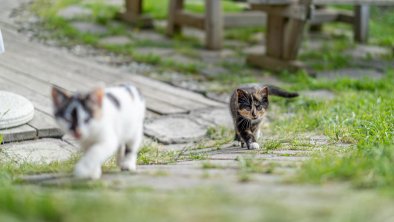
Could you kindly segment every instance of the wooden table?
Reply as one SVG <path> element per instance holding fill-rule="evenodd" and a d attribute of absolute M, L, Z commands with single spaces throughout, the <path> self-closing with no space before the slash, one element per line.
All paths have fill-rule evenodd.
<path fill-rule="evenodd" d="M 299 49 L 302 42 L 304 27 L 308 22 L 314 25 L 332 21 L 344 22 L 353 25 L 354 29 L 354 37 L 357 42 L 366 42 L 368 38 L 369 4 L 380 5 L 394 5 L 394 0 L 248 0 L 254 10 L 264 11 L 267 15 L 266 48 L 266 54 L 252 54 L 248 56 L 247 60 L 249 64 L 263 68 L 276 71 L 285 70 L 295 70 L 304 67 L 302 63 L 297 60 Z M 329 4 L 351 4 L 355 5 L 354 13 L 347 13 L 322 9 L 315 10 L 313 6 L 318 5 L 320 6 Z"/>

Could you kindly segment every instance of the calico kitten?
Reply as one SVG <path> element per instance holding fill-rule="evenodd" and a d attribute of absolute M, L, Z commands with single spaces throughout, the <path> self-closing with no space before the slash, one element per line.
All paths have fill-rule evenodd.
<path fill-rule="evenodd" d="M 79 178 L 99 179 L 101 175 L 101 165 L 117 151 L 117 164 L 123 170 L 136 171 L 137 154 L 143 137 L 143 123 L 145 112 L 145 102 L 142 96 L 134 86 L 130 85 L 122 85 L 115 87 L 107 88 L 99 87 L 87 93 L 79 93 L 71 94 L 57 87 L 52 87 L 52 96 L 54 107 L 55 118 L 57 122 L 63 130 L 73 135 L 80 142 L 81 148 L 84 154 L 75 167 L 74 171 L 74 175 Z"/>
<path fill-rule="evenodd" d="M 230 100 L 230 110 L 233 120 L 235 131 L 235 140 L 241 142 L 241 147 L 247 146 L 248 149 L 259 149 L 260 147 L 257 140 L 260 135 L 259 127 L 265 113 L 266 113 L 269 106 L 269 102 L 268 95 L 274 95 L 287 98 L 291 98 L 299 95 L 297 93 L 287 92 L 277 87 L 269 85 L 263 86 L 254 84 L 252 85 L 245 86 L 236 89 L 233 93 Z"/>

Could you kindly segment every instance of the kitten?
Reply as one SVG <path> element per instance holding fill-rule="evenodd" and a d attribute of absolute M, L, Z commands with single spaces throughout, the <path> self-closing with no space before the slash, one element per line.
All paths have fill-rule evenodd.
<path fill-rule="evenodd" d="M 137 154 L 143 137 L 143 124 L 145 113 L 145 103 L 144 99 L 137 89 L 131 85 L 122 85 L 120 86 L 107 88 L 99 87 L 87 93 L 79 93 L 71 94 L 57 87 L 52 87 L 52 96 L 54 107 L 55 118 L 57 122 L 63 130 L 71 134 L 80 142 L 81 148 L 84 154 L 75 167 L 74 171 L 74 175 L 79 178 L 97 179 L 101 177 L 101 165 L 117 151 L 117 164 L 123 170 L 136 171 Z"/>
<path fill-rule="evenodd" d="M 247 146 L 248 149 L 259 149 L 260 147 L 257 141 L 260 135 L 259 127 L 265 113 L 266 113 L 269 106 L 269 102 L 268 95 L 274 95 L 287 98 L 297 97 L 298 93 L 287 92 L 277 87 L 269 85 L 265 86 L 254 84 L 237 88 L 232 95 L 230 101 L 230 110 L 233 120 L 235 131 L 235 140 L 241 142 L 241 147 Z"/>

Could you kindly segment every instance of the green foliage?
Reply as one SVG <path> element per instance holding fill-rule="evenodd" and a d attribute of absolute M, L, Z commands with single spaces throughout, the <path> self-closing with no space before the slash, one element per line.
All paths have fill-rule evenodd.
<path fill-rule="evenodd" d="M 177 157 L 179 153 L 175 151 L 170 151 L 160 150 L 159 144 L 151 142 L 153 143 L 148 143 L 143 145 L 143 146 L 140 150 L 138 156 L 138 164 L 166 164 L 177 161 L 176 160 L 176 156 Z"/>
<path fill-rule="evenodd" d="M 318 80 L 308 77 L 303 74 L 293 75 L 291 79 L 295 84 L 295 88 L 304 89 L 328 89 L 334 91 L 337 95 L 336 99 L 325 101 L 318 101 L 302 98 L 292 102 L 284 101 L 277 101 L 283 107 L 296 113 L 292 118 L 281 121 L 275 122 L 274 127 L 276 131 L 292 133 L 316 131 L 329 136 L 333 141 L 353 144 L 357 147 L 342 154 L 342 150 L 320 153 L 324 157 L 317 157 L 306 164 L 301 172 L 301 176 L 305 181 L 322 182 L 332 180 L 352 180 L 357 186 L 372 187 L 387 187 L 393 185 L 394 177 L 392 163 L 394 143 L 393 139 L 394 131 L 394 101 L 392 97 L 392 87 L 394 83 L 393 72 L 389 71 L 383 79 L 379 80 L 364 79 L 358 80 L 353 80 L 342 78 L 331 80 Z"/>
<path fill-rule="evenodd" d="M 168 0 L 159 0 L 161 1 L 153 0 L 145 0 L 144 3 L 143 7 L 145 12 L 153 17 L 153 18 L 158 19 L 163 19 L 167 18 Z M 205 11 L 204 6 L 204 1 L 185 1 L 186 5 L 185 6 L 187 11 L 193 12 L 196 13 L 202 13 Z M 224 11 L 227 12 L 237 12 L 242 11 L 243 7 L 231 1 L 227 0 L 223 1 L 222 2 L 222 6 Z"/>
<path fill-rule="evenodd" d="M 280 148 L 282 144 L 279 140 L 267 140 L 266 142 L 265 140 L 264 147 L 267 150 L 272 150 Z"/>

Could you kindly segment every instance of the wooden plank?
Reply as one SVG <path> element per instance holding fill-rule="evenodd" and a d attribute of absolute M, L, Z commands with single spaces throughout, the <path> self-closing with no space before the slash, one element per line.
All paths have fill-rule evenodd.
<path fill-rule="evenodd" d="M 46 138 L 50 137 L 57 138 L 61 138 L 64 134 L 62 130 L 60 129 L 52 116 L 42 112 L 40 110 L 36 110 L 34 117 L 31 121 L 27 123 L 28 125 L 37 130 L 37 137 L 40 138 Z"/>
<path fill-rule="evenodd" d="M 24 125 L 12 128 L 0 130 L 0 135 L 4 136 L 3 137 L 3 143 L 7 143 L 12 142 L 27 140 L 36 139 L 37 137 L 37 130 L 26 124 L 24 124 Z"/>
<path fill-rule="evenodd" d="M 354 20 L 354 37 L 355 41 L 361 43 L 365 43 L 368 41 L 369 25 L 369 6 L 367 5 L 356 5 L 354 8 L 355 19 Z"/>
<path fill-rule="evenodd" d="M 8 78 L 4 84 L 0 86 L 0 89 L 5 88 L 10 91 L 20 94 L 31 100 L 36 107 L 44 111 L 48 114 L 52 114 L 52 110 L 48 108 L 52 107 L 52 102 L 49 97 L 50 89 L 52 86 L 48 83 L 44 90 L 37 88 L 37 80 L 32 79 L 28 82 L 32 82 L 34 84 L 28 84 L 28 86 L 22 82 L 13 82 L 12 78 Z M 165 101 L 159 101 L 154 98 L 149 94 L 146 95 L 148 108 L 155 112 L 163 114 L 182 113 L 188 112 L 187 110 L 176 106 Z M 29 80 L 26 78 L 26 74 L 15 73 L 13 76 L 17 76 L 16 80 L 17 79 L 24 79 Z M 58 85 L 68 90 L 73 91 L 69 86 L 64 84 L 60 81 Z M 94 84 L 90 84 L 86 87 L 91 88 L 95 86 Z M 40 104 L 39 101 L 45 102 L 45 105 Z M 45 79 L 45 75 L 41 80 Z M 38 78 L 38 75 L 34 76 Z"/>
<path fill-rule="evenodd" d="M 180 26 L 185 26 L 192 27 L 203 30 L 205 29 L 205 20 L 204 16 L 199 14 L 183 11 L 177 11 L 175 14 L 175 23 Z"/>
<path fill-rule="evenodd" d="M 52 103 L 49 98 L 41 95 L 35 92 L 15 83 L 0 78 L 0 90 L 3 90 L 15 93 L 21 95 L 25 97 L 32 102 L 35 108 L 40 110 L 48 114 L 52 114 Z"/>
<path fill-rule="evenodd" d="M 137 85 L 142 84 L 149 84 L 149 88 L 150 87 L 166 94 L 172 93 L 173 94 L 179 96 L 179 98 L 186 98 L 196 103 L 200 103 L 205 105 L 206 106 L 220 107 L 224 106 L 224 104 L 205 98 L 203 95 L 199 94 L 183 89 L 175 87 L 172 86 L 153 79 L 149 79 L 145 77 L 137 75 L 129 75 L 129 79 L 137 84 Z"/>
<path fill-rule="evenodd" d="M 333 10 L 326 9 L 322 10 L 317 10 L 313 12 L 313 15 L 310 21 L 308 22 L 312 25 L 319 25 L 324 23 L 329 22 L 337 21 L 339 17 L 340 12 L 336 11 L 338 10 Z"/>
<path fill-rule="evenodd" d="M 48 96 L 51 89 L 52 85 L 46 82 L 42 81 L 24 73 L 22 73 L 16 70 L 13 70 L 3 66 L 0 66 L 0 77 L 11 82 L 18 83 L 24 87 L 35 91 L 42 95 L 47 96 Z M 23 83 L 30 83 L 28 84 L 21 84 Z"/>
<path fill-rule="evenodd" d="M 355 18 L 353 14 L 354 13 L 348 12 L 342 12 L 338 14 L 338 16 L 337 21 L 340 22 L 347 23 L 353 25 L 355 22 Z"/>
<path fill-rule="evenodd" d="M 262 26 L 265 24 L 266 20 L 266 14 L 261 12 L 246 12 L 244 13 L 235 13 L 237 14 L 232 13 L 228 13 L 224 15 L 224 26 L 225 28 L 246 27 L 251 27 Z"/>
<path fill-rule="evenodd" d="M 24 72 L 21 70 L 29 70 L 30 74 L 35 78 L 41 81 L 47 81 L 46 83 L 50 85 L 50 86 L 45 87 L 45 92 L 42 91 L 41 88 L 34 88 L 35 91 L 47 96 L 49 96 L 49 89 L 47 92 L 46 90 L 51 87 L 51 84 L 55 84 L 64 88 L 68 90 L 73 91 L 89 88 L 92 88 L 98 85 L 102 80 L 98 78 L 94 79 L 88 79 L 89 75 L 82 75 L 78 73 L 71 72 L 67 72 L 68 78 L 64 78 L 63 71 L 65 69 L 59 69 L 58 65 L 56 69 L 50 68 L 54 66 L 46 65 L 48 66 L 40 65 L 40 61 L 36 61 L 28 59 L 30 55 L 27 56 L 23 54 L 18 57 L 13 57 L 13 53 L 19 54 L 17 51 L 12 53 L 7 53 L 7 57 L 5 59 L 0 61 L 1 65 L 10 69 L 13 69 L 20 73 Z M 179 113 L 186 113 L 188 109 L 180 108 L 179 105 L 169 104 L 166 98 L 166 95 L 161 94 L 161 95 L 156 96 L 160 99 L 153 98 L 152 94 L 147 94 L 146 98 L 148 102 L 148 108 L 156 107 L 161 109 L 152 111 L 164 114 Z M 20 64 L 15 65 L 11 68 L 6 64 L 12 64 L 13 61 L 19 61 Z M 116 80 L 115 78 L 112 78 L 112 82 Z M 93 74 L 97 75 L 97 72 L 93 72 Z M 35 85 L 29 85 L 30 88 Z M 151 105 L 155 103 L 159 103 L 160 104 Z M 54 60 L 52 60 L 52 64 L 54 64 Z M 170 100 L 173 101 L 180 101 L 179 100 Z M 41 62 L 41 64 L 47 64 L 42 62 Z M 20 74 L 18 78 L 21 78 Z M 73 81 L 69 79 L 74 79 Z M 36 66 L 40 66 L 37 68 Z M 80 82 L 84 82 L 80 84 Z"/>
<path fill-rule="evenodd" d="M 177 13 L 182 11 L 184 7 L 184 0 L 170 0 L 168 7 L 167 29 L 167 31 L 166 32 L 168 36 L 172 36 L 177 33 L 180 33 L 182 28 L 176 21 L 177 21 Z"/>
<path fill-rule="evenodd" d="M 205 20 L 206 42 L 206 46 L 208 49 L 215 50 L 221 49 L 222 45 L 223 35 L 223 18 L 222 14 L 221 1 L 219 0 L 205 0 Z"/>
<path fill-rule="evenodd" d="M 290 19 L 286 25 L 285 30 L 284 42 L 283 49 L 283 59 L 288 60 L 294 60 L 297 58 L 299 49 L 301 45 L 303 36 L 304 28 L 306 21 L 298 20 L 294 19 Z"/>
<path fill-rule="evenodd" d="M 131 14 L 133 16 L 137 18 L 138 17 L 142 14 L 142 0 L 125 0 L 125 4 L 126 12 Z"/>
<path fill-rule="evenodd" d="M 266 43 L 267 55 L 271 57 L 278 58 L 282 58 L 283 47 L 284 39 L 284 34 L 285 18 L 281 16 L 269 14 L 268 17 L 267 26 L 266 39 Z"/>
<path fill-rule="evenodd" d="M 80 89 L 84 89 L 95 86 L 99 82 L 104 82 L 112 84 L 116 82 L 133 82 L 136 86 L 141 88 L 145 87 L 152 91 L 163 92 L 155 98 L 148 94 L 147 97 L 148 102 L 158 102 L 164 104 L 158 104 L 162 107 L 167 106 L 166 109 L 157 110 L 154 112 L 163 111 L 169 113 L 178 111 L 181 109 L 172 109 L 171 106 L 178 106 L 186 101 L 193 101 L 203 107 L 207 105 L 217 106 L 219 104 L 200 95 L 186 90 L 181 90 L 175 87 L 141 76 L 118 72 L 113 69 L 86 61 L 82 61 L 78 58 L 65 54 L 53 53 L 49 50 L 34 46 L 34 45 L 25 43 L 22 41 L 10 41 L 9 45 L 12 49 L 8 56 L 4 57 L 6 61 L 1 60 L 0 64 L 6 65 L 15 63 L 15 60 L 20 61 L 13 68 L 18 68 L 19 72 L 23 73 L 27 70 L 33 71 L 25 75 L 30 75 L 38 80 L 56 84 L 70 90 Z M 178 95 L 178 99 L 176 104 L 169 104 L 166 98 L 166 94 Z M 42 62 L 42 60 L 50 60 L 51 63 Z M 31 59 L 31 57 L 40 58 L 39 60 Z M 55 82 L 48 82 L 52 78 Z M 187 106 L 182 112 L 189 109 Z M 81 82 L 77 89 L 76 85 Z M 19 37 L 15 35 L 15 40 Z M 38 66 L 36 63 L 42 63 Z M 36 53 L 30 53 L 34 51 Z"/>

